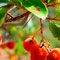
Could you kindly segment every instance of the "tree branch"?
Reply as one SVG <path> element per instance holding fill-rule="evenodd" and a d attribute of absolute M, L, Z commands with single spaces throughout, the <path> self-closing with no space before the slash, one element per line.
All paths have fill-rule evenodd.
<path fill-rule="evenodd" d="M 42 37 L 41 42 L 42 43 L 44 43 L 43 34 L 43 21 L 44 20 L 40 19 L 40 23 L 41 29 L 41 39 Z"/>
<path fill-rule="evenodd" d="M 23 27 L 23 28 L 26 27 L 26 26 L 31 19 L 33 15 L 31 14 L 29 14 L 29 15 L 26 22 Z"/>
<path fill-rule="evenodd" d="M 17 26 L 22 24 L 19 22 L 8 22 L 3 24 L 6 26 L 7 25 Z"/>
<path fill-rule="evenodd" d="M 41 35 L 41 28 L 39 29 L 33 34 L 31 34 L 33 35 L 29 37 L 32 37 L 33 40 L 35 36 L 36 38 L 37 35 Z M 49 40 L 47 40 L 43 35 L 43 39 L 44 39 L 46 44 L 48 45 L 47 48 L 50 48 L 50 44 Z M 40 46 L 41 46 L 41 45 L 40 44 Z M 44 44 L 44 46 L 45 46 L 45 45 Z"/>
<path fill-rule="evenodd" d="M 47 17 L 46 19 L 51 20 L 60 21 L 60 18 L 51 18 Z"/>
<path fill-rule="evenodd" d="M 12 12 L 14 12 L 18 10 L 19 8 L 13 6 L 10 10 L 7 11 L 7 14 L 12 18 L 16 17 L 14 16 L 13 16 Z"/>
<path fill-rule="evenodd" d="M 20 19 L 30 14 L 30 12 L 28 10 L 27 12 L 21 15 L 10 19 L 4 22 L 8 22 L 15 21 L 18 19 Z"/>
<path fill-rule="evenodd" d="M 53 2 L 55 3 L 46 4 L 48 8 L 49 7 L 55 7 L 56 5 L 60 5 L 60 3 Z"/>

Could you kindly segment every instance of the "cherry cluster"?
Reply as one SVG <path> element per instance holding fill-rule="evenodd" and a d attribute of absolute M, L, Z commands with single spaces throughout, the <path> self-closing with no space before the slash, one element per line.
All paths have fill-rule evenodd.
<path fill-rule="evenodd" d="M 37 42 L 38 41 L 34 38 L 35 39 L 29 38 L 25 40 L 24 41 L 24 48 L 28 51 L 30 52 L 31 56 L 30 55 L 31 59 L 32 60 L 60 60 L 60 55 L 59 48 L 51 49 L 51 51 L 48 50 L 44 45 L 40 46 Z"/>
<path fill-rule="evenodd" d="M 2 43 L 2 37 L 3 39 L 2 34 L 0 34 L 0 48 L 4 48 L 13 49 L 15 48 L 15 44 L 13 40 L 11 40 L 7 42 Z"/>

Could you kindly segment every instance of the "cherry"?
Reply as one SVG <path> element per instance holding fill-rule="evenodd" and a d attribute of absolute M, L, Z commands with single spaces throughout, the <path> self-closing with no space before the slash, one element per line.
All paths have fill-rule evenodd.
<path fill-rule="evenodd" d="M 2 34 L 0 34 L 0 42 L 2 39 Z"/>
<path fill-rule="evenodd" d="M 2 43 L 1 47 L 4 48 L 6 48 L 6 46 L 7 48 L 6 43 Z"/>
<path fill-rule="evenodd" d="M 26 38 L 28 39 L 25 39 L 23 44 L 25 49 L 28 51 L 30 51 L 34 45 L 37 45 L 37 41 L 34 37 L 34 39 L 30 38 Z"/>
<path fill-rule="evenodd" d="M 34 39 L 30 38 L 29 38 L 25 40 L 24 43 L 24 48 L 28 51 L 29 51 L 31 56 L 31 60 L 47 60 L 47 58 L 48 54 L 49 54 L 47 50 L 44 46 L 40 47 L 40 46 L 37 42 L 35 38 Z"/>
<path fill-rule="evenodd" d="M 14 49 L 15 48 L 15 44 L 14 41 L 10 40 L 12 41 L 10 41 L 6 44 L 9 49 Z"/>
<path fill-rule="evenodd" d="M 55 49 L 53 49 L 49 54 L 47 58 L 47 60 L 60 60 L 60 54 L 59 50 Z"/>
<path fill-rule="evenodd" d="M 33 47 L 32 51 L 31 52 L 31 60 L 47 60 L 48 52 L 46 48 L 44 47 L 41 48 L 37 46 L 38 47 Z"/>

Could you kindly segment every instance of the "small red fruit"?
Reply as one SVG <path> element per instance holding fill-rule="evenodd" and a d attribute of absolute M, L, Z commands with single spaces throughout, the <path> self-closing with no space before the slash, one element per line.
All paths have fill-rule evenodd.
<path fill-rule="evenodd" d="M 40 47 L 35 38 L 34 39 L 30 38 L 29 38 L 25 40 L 24 43 L 24 47 L 26 50 L 30 52 L 31 56 L 31 60 L 48 60 L 46 59 L 48 55 L 49 54 L 47 50 L 44 46 Z"/>
<path fill-rule="evenodd" d="M 31 52 L 31 60 L 48 60 L 46 59 L 48 55 L 48 52 L 46 48 L 44 47 L 41 48 L 37 46 L 36 48 L 35 46 Z"/>
<path fill-rule="evenodd" d="M 55 50 L 52 50 L 49 54 L 47 58 L 47 60 L 60 60 L 60 52 L 58 50 L 54 49 Z"/>
<path fill-rule="evenodd" d="M 38 45 L 37 42 L 38 41 L 34 38 L 35 39 L 29 38 L 25 40 L 24 41 L 24 47 L 27 51 L 31 51 L 31 50 L 34 45 Z"/>
<path fill-rule="evenodd" d="M 6 43 L 2 43 L 1 47 L 4 48 L 6 48 L 6 46 L 7 48 Z"/>
<path fill-rule="evenodd" d="M 2 34 L 0 34 L 0 42 L 2 39 Z"/>
<path fill-rule="evenodd" d="M 7 47 L 10 49 L 14 49 L 15 48 L 15 44 L 14 41 L 10 40 L 12 41 L 10 41 L 7 43 Z"/>

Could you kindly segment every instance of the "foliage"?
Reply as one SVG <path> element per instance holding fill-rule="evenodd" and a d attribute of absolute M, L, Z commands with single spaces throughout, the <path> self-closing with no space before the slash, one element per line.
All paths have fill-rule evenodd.
<path fill-rule="evenodd" d="M 60 40 L 60 27 L 56 24 L 53 23 L 55 22 L 50 22 L 50 29 L 55 37 L 59 39 L 57 40 Z"/>
<path fill-rule="evenodd" d="M 31 36 L 33 33 L 33 36 L 35 32 L 36 34 L 37 29 L 38 31 L 41 26 L 40 23 L 40 19 L 44 20 L 43 21 L 43 23 L 44 37 L 45 37 L 49 40 L 52 46 L 53 47 L 57 47 L 55 46 L 60 47 L 60 2 L 59 2 L 60 0 L 0 0 L 1 4 L 0 2 L 0 25 L 1 29 L 0 27 L 0 32 L 3 36 L 3 40 L 6 41 L 11 40 L 9 39 L 13 39 L 15 41 L 16 45 L 15 53 L 19 55 L 22 54 L 27 54 L 25 53 L 29 54 L 24 50 L 23 46 L 23 42 L 26 38 Z M 41 36 L 37 34 L 36 39 L 37 37 L 38 42 L 40 41 L 41 37 Z M 59 43 L 56 43 L 57 42 Z"/>

